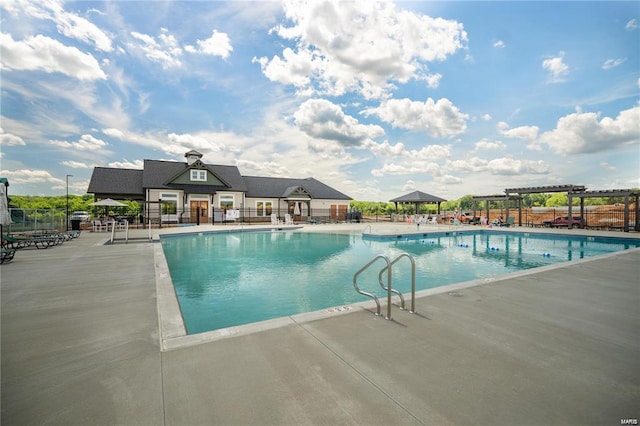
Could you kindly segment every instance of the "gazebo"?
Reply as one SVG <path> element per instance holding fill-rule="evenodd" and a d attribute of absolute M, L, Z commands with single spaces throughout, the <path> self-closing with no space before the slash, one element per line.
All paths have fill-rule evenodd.
<path fill-rule="evenodd" d="M 424 203 L 431 204 L 437 204 L 437 212 L 439 216 L 441 208 L 440 207 L 442 202 L 446 202 L 447 200 L 436 196 L 419 191 L 415 191 L 408 194 L 390 200 L 390 202 L 394 202 L 396 211 L 398 210 L 398 203 L 412 203 L 416 205 L 416 214 L 419 210 L 419 205 Z"/>

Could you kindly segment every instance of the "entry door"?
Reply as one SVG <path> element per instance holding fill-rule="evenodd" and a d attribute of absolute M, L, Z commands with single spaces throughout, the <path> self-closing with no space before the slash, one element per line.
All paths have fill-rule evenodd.
<path fill-rule="evenodd" d="M 208 201 L 192 200 L 190 202 L 190 213 L 191 223 L 198 223 L 198 213 L 200 214 L 200 218 L 199 223 L 208 223 Z"/>
<path fill-rule="evenodd" d="M 345 220 L 346 217 L 347 207 L 346 205 L 331 205 L 330 212 L 330 216 L 332 220 Z"/>

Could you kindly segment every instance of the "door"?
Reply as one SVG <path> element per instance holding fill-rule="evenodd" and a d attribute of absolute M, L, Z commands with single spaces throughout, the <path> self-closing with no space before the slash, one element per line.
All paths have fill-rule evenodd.
<path fill-rule="evenodd" d="M 330 216 L 331 220 L 345 220 L 347 211 L 347 205 L 331 205 L 330 212 Z"/>
<path fill-rule="evenodd" d="M 190 217 L 191 223 L 208 223 L 208 201 L 194 200 L 190 200 Z"/>

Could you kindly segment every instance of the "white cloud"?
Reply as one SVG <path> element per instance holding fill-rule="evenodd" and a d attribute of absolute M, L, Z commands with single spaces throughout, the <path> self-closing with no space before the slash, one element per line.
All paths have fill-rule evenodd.
<path fill-rule="evenodd" d="M 65 46 L 58 41 L 42 35 L 28 37 L 23 41 L 14 41 L 11 35 L 2 33 L 0 37 L 0 56 L 2 60 L 2 69 L 11 70 L 25 70 L 29 71 L 40 70 L 49 73 L 58 72 L 77 79 L 86 81 L 105 80 L 107 77 L 100 67 L 97 61 L 93 56 L 84 53 L 74 47 Z"/>
<path fill-rule="evenodd" d="M 427 87 L 430 88 L 438 88 L 439 85 L 442 78 L 442 75 L 438 73 L 434 74 L 431 74 L 427 75 L 422 78 L 427 83 Z"/>
<path fill-rule="evenodd" d="M 210 38 L 203 40 L 197 40 L 198 49 L 190 45 L 185 46 L 185 50 L 191 53 L 197 53 L 214 56 L 219 56 L 225 59 L 228 58 L 233 49 L 228 34 L 219 32 L 214 29 Z"/>
<path fill-rule="evenodd" d="M 444 175 L 436 177 L 435 176 L 435 181 L 441 184 L 449 185 L 453 185 L 460 184 L 464 181 L 462 179 L 456 176 L 448 174 L 444 174 Z"/>
<path fill-rule="evenodd" d="M 125 160 L 121 162 L 117 161 L 108 163 L 108 167 L 116 168 L 133 169 L 143 169 L 144 165 L 144 161 L 142 160 L 135 160 L 132 162 Z"/>
<path fill-rule="evenodd" d="M 1 127 L 0 129 L 0 146 L 25 146 L 26 144 L 24 140 L 20 137 L 16 135 L 10 133 L 6 133 Z"/>
<path fill-rule="evenodd" d="M 392 146 L 386 140 L 382 143 L 378 144 L 374 142 L 370 143 L 369 147 L 376 156 L 385 158 L 401 157 L 408 161 L 433 161 L 450 157 L 451 155 L 451 145 L 427 145 L 418 150 L 406 150 L 404 144 L 398 143 Z"/>
<path fill-rule="evenodd" d="M 451 157 L 451 145 L 427 145 L 418 150 L 406 150 L 402 143 L 398 143 L 393 146 L 386 141 L 381 144 L 370 143 L 370 147 L 372 152 L 378 157 L 402 160 L 401 163 L 392 162 L 383 164 L 382 168 L 373 169 L 371 172 L 374 176 L 379 177 L 386 175 L 429 174 L 433 176 L 437 176 L 441 175 L 441 167 L 436 161 Z"/>
<path fill-rule="evenodd" d="M 390 124 L 394 127 L 412 130 L 420 130 L 425 131 L 433 137 L 446 137 L 466 132 L 466 121 L 470 117 L 466 114 L 462 113 L 446 98 L 439 99 L 436 103 L 433 99 L 429 98 L 423 103 L 405 98 L 403 99 L 390 99 L 382 102 L 379 107 L 365 110 L 363 114 L 367 116 L 376 114 L 382 121 Z"/>
<path fill-rule="evenodd" d="M 600 161 L 600 165 L 604 170 L 611 171 L 617 171 L 617 167 L 614 166 L 604 161 L 602 161 L 601 163 Z"/>
<path fill-rule="evenodd" d="M 623 63 L 628 59 L 626 58 L 617 58 L 615 59 L 608 59 L 603 63 L 602 68 L 606 70 L 617 67 Z"/>
<path fill-rule="evenodd" d="M 525 140 L 530 142 L 535 140 L 538 136 L 539 128 L 536 126 L 522 126 L 510 129 L 508 124 L 505 122 L 499 122 L 496 127 L 499 133 L 504 136 L 509 138 L 513 138 Z"/>
<path fill-rule="evenodd" d="M 124 132 L 118 129 L 112 128 L 102 129 L 102 133 L 108 136 L 114 137 L 122 140 L 124 137 Z"/>
<path fill-rule="evenodd" d="M 620 147 L 640 143 L 640 105 L 630 109 L 621 111 L 615 119 L 608 117 L 600 118 L 600 113 L 584 113 L 580 111 L 563 117 L 559 119 L 554 130 L 543 133 L 540 137 L 538 143 L 547 144 L 552 151 L 564 155 L 570 154 L 591 153 L 613 150 Z"/>
<path fill-rule="evenodd" d="M 625 29 L 629 31 L 633 31 L 633 30 L 637 29 L 638 25 L 638 20 L 634 18 L 627 22 L 625 26 Z"/>
<path fill-rule="evenodd" d="M 311 52 L 304 51 L 296 53 L 290 47 L 283 50 L 282 59 L 278 56 L 274 56 L 270 61 L 266 58 L 253 58 L 252 62 L 257 62 L 261 65 L 262 71 L 266 77 L 272 81 L 277 81 L 284 84 L 292 85 L 298 88 L 302 88 L 310 84 L 311 80 L 309 76 L 312 72 L 313 66 Z"/>
<path fill-rule="evenodd" d="M 371 172 L 373 176 L 380 177 L 387 175 L 400 175 L 421 174 L 419 175 L 429 174 L 435 176 L 440 175 L 440 167 L 437 163 L 425 161 L 415 161 L 410 163 L 400 164 L 392 163 L 384 164 L 382 168 L 372 170 Z"/>
<path fill-rule="evenodd" d="M 451 161 L 447 163 L 446 167 L 462 173 L 480 173 L 487 172 L 496 175 L 529 175 L 548 174 L 550 171 L 549 165 L 543 161 L 519 160 L 508 157 L 497 158 L 491 160 L 487 160 L 476 157 L 468 159 Z"/>
<path fill-rule="evenodd" d="M 542 68 L 550 72 L 549 82 L 554 83 L 562 82 L 564 77 L 569 73 L 569 69 L 568 65 L 564 63 L 564 57 L 565 53 L 561 51 L 557 56 L 548 58 L 542 61 Z"/>
<path fill-rule="evenodd" d="M 492 118 L 493 117 L 489 114 L 485 114 L 482 116 L 482 120 L 485 121 L 490 121 Z"/>
<path fill-rule="evenodd" d="M 415 181 L 411 180 L 409 180 L 403 185 L 402 190 L 405 191 L 415 191 L 417 188 Z"/>
<path fill-rule="evenodd" d="M 219 151 L 225 146 L 212 141 L 208 136 L 203 135 L 179 134 L 171 133 L 167 135 L 170 145 L 163 148 L 166 153 L 175 154 L 179 155 L 193 149 L 205 154 Z"/>
<path fill-rule="evenodd" d="M 502 48 L 506 47 L 505 43 L 501 40 L 497 40 L 493 45 L 493 47 L 498 48 Z"/>
<path fill-rule="evenodd" d="M 272 31 L 284 39 L 296 41 L 295 49 L 284 48 L 283 57 L 275 56 L 270 60 L 264 58 L 254 59 L 260 63 L 266 78 L 286 84 L 294 84 L 303 91 L 338 96 L 350 92 L 358 92 L 367 98 L 385 97 L 395 82 L 405 83 L 411 79 L 426 80 L 429 85 L 438 84 L 440 77 L 426 73 L 426 63 L 444 60 L 464 47 L 467 37 L 462 24 L 454 21 L 431 17 L 397 9 L 392 2 L 357 1 L 343 2 L 335 0 L 316 1 L 308 0 L 284 2 L 285 17 L 292 26 L 278 25 Z M 308 80 L 303 83 L 302 75 L 308 76 Z M 301 75 L 302 68 L 308 71 Z"/>
<path fill-rule="evenodd" d="M 175 37 L 165 28 L 160 28 L 160 34 L 157 39 L 149 35 L 136 32 L 131 32 L 131 36 L 135 39 L 140 41 L 141 43 L 137 45 L 130 43 L 129 46 L 134 49 L 138 49 L 142 51 L 147 59 L 153 62 L 160 63 L 164 69 L 175 67 L 179 67 L 183 64 L 180 59 L 183 53 L 183 49 L 179 45 Z"/>
<path fill-rule="evenodd" d="M 87 134 L 83 134 L 78 141 L 73 142 L 57 140 L 49 140 L 50 144 L 66 149 L 71 149 L 85 151 L 92 151 L 97 149 L 101 149 L 107 146 L 108 144 L 102 140 Z"/>
<path fill-rule="evenodd" d="M 472 158 L 460 160 L 455 160 L 447 162 L 446 167 L 454 170 L 460 172 L 466 173 L 479 172 L 483 172 L 487 170 L 488 161 L 477 157 L 472 157 Z"/>
<path fill-rule="evenodd" d="M 312 138 L 316 138 L 335 141 L 344 146 L 359 146 L 364 144 L 372 139 L 383 135 L 384 131 L 380 126 L 360 124 L 354 117 L 345 114 L 339 106 L 323 99 L 311 99 L 304 102 L 294 114 L 295 123 L 298 128 Z"/>
<path fill-rule="evenodd" d="M 487 165 L 487 170 L 494 175 L 513 175 L 536 174 L 548 174 L 550 171 L 549 166 L 542 160 L 535 161 L 525 160 L 518 160 L 511 158 L 499 158 L 488 161 Z"/>
<path fill-rule="evenodd" d="M 2 170 L 3 176 L 9 180 L 11 184 L 34 184 L 45 183 L 53 185 L 59 185 L 64 183 L 65 181 L 51 175 L 49 171 L 42 170 L 19 169 L 21 170 Z"/>
<path fill-rule="evenodd" d="M 379 144 L 377 143 L 373 143 L 369 146 L 371 150 L 376 156 L 383 157 L 397 157 L 401 156 L 406 155 L 406 152 L 404 144 L 399 142 L 392 146 L 387 140 Z"/>
<path fill-rule="evenodd" d="M 34 18 L 53 21 L 56 25 L 58 31 L 67 37 L 95 46 L 96 49 L 110 53 L 113 49 L 110 37 L 98 27 L 90 21 L 78 15 L 64 10 L 62 2 L 55 1 L 27 0 L 14 2 L 2 2 L 2 7 L 9 11 L 12 15 L 17 15 L 20 11 Z"/>
<path fill-rule="evenodd" d="M 79 162 L 70 160 L 68 161 L 64 161 L 60 162 L 60 164 L 71 168 L 80 169 L 89 169 L 94 167 L 94 165 L 81 162 Z"/>
<path fill-rule="evenodd" d="M 475 149 L 478 150 L 502 150 L 506 148 L 506 146 L 503 142 L 499 141 L 492 141 L 488 139 L 483 139 L 475 143 Z"/>
<path fill-rule="evenodd" d="M 291 174 L 287 167 L 276 162 L 259 162 L 247 160 L 236 160 L 235 165 L 241 170 L 243 175 L 257 175 L 277 177 L 289 177 Z"/>

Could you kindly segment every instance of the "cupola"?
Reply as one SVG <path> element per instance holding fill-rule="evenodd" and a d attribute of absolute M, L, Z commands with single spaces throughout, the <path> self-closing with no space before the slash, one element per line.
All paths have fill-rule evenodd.
<path fill-rule="evenodd" d="M 187 159 L 187 164 L 190 165 L 199 160 L 202 158 L 203 154 L 200 153 L 194 150 L 192 150 L 184 154 Z"/>

